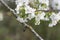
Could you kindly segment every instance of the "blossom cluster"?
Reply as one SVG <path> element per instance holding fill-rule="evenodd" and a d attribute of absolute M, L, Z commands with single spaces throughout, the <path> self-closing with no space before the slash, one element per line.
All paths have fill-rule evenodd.
<path fill-rule="evenodd" d="M 34 18 L 35 19 L 35 25 L 39 25 L 41 20 L 44 20 L 44 21 L 50 21 L 51 20 L 51 23 L 49 23 L 49 27 L 52 27 L 55 26 L 60 19 L 60 12 L 55 13 L 55 12 L 48 13 L 50 14 L 47 13 L 42 11 L 37 11 L 37 10 L 49 10 L 49 0 L 44 0 L 42 1 L 42 0 L 16 0 L 16 5 L 17 5 L 15 9 L 16 10 L 16 13 L 18 15 L 18 18 L 16 19 L 22 23 L 24 22 L 28 22 L 28 20 L 32 20 Z M 52 6 L 54 10 L 56 7 L 54 3 L 57 3 L 55 0 L 54 3 L 52 3 Z M 60 7 L 60 6 L 57 7 L 57 9 L 60 9 L 58 7 Z M 58 5 L 56 4 L 56 5 Z M 60 1 L 59 1 L 60 2 Z M 59 4 L 60 5 L 60 4 Z M 47 15 L 48 14 L 48 15 Z"/>

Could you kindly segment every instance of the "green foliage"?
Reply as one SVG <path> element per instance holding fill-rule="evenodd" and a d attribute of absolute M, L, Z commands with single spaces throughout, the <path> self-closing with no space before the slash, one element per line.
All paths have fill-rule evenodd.
<path fill-rule="evenodd" d="M 43 3 L 42 2 L 41 7 L 46 8 L 47 6 L 47 5 Z"/>

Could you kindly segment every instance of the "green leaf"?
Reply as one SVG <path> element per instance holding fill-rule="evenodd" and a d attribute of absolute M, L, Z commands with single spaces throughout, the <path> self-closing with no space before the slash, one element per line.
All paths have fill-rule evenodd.
<path fill-rule="evenodd" d="M 23 18 L 25 17 L 25 10 L 23 5 L 21 8 L 20 6 L 20 12 L 19 16 Z"/>
<path fill-rule="evenodd" d="M 48 6 L 44 3 L 43 3 L 40 5 L 44 8 L 46 8 Z"/>
<path fill-rule="evenodd" d="M 46 12 L 46 16 L 44 17 L 51 17 L 49 16 L 53 13 L 51 12 Z"/>

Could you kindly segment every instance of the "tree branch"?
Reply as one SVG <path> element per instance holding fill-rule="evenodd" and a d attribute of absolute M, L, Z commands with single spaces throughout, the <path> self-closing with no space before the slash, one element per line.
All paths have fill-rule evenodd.
<path fill-rule="evenodd" d="M 13 12 L 13 15 L 17 18 L 18 15 L 16 14 L 15 10 L 11 8 L 2 0 L 0 0 L 1 3 L 5 6 L 12 12 Z"/>
<path fill-rule="evenodd" d="M 44 40 L 43 39 L 32 27 L 25 23 L 22 23 L 29 28 L 40 40 Z M 15 11 L 15 10 L 11 8 L 2 0 L 0 0 L 0 2 L 6 6 L 9 10 L 13 12 L 13 14 L 17 19 L 18 16 Z M 19 21 L 19 20 L 18 19 L 18 21 Z"/>
<path fill-rule="evenodd" d="M 56 10 L 50 9 L 48 10 L 36 10 L 38 11 L 49 12 L 57 12 L 55 11 L 59 12 L 60 10 Z"/>
<path fill-rule="evenodd" d="M 44 40 L 43 39 L 32 27 L 25 23 L 22 23 L 29 28 L 40 40 Z"/>

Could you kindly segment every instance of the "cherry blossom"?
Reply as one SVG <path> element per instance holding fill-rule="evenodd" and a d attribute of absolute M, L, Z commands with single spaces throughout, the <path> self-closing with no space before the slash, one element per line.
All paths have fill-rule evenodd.
<path fill-rule="evenodd" d="M 35 21 L 35 25 L 39 25 L 40 24 L 40 20 L 48 21 L 52 20 L 51 21 L 48 26 L 51 27 L 55 26 L 59 21 L 60 19 L 60 12 L 54 13 L 56 12 L 52 12 L 52 14 L 50 13 L 52 15 L 47 15 L 46 13 L 42 11 L 39 13 L 40 12 L 36 10 L 49 10 L 49 5 L 51 5 L 51 7 L 55 10 L 59 10 L 60 8 L 60 1 L 58 0 L 51 0 L 53 1 L 49 0 L 45 0 L 41 1 L 43 0 L 38 0 L 39 1 L 38 5 L 39 3 L 39 7 L 37 9 L 33 7 L 32 7 L 28 4 L 32 2 L 34 4 L 35 4 L 34 1 L 38 1 L 36 0 L 16 0 L 16 6 L 15 11 L 16 9 L 16 14 L 20 14 L 21 15 L 20 11 L 21 13 L 20 9 L 23 9 L 20 7 L 25 6 L 23 7 L 25 11 L 24 10 L 24 15 L 26 15 L 28 16 L 24 18 L 20 16 L 18 16 L 17 21 L 18 19 L 21 23 L 25 22 L 29 22 L 28 21 L 27 19 L 32 20 L 30 19 L 36 18 L 34 19 Z M 51 1 L 51 3 L 48 2 Z M 38 12 L 37 13 L 37 14 L 34 13 Z M 49 17 L 44 17 L 47 16 Z M 36 5 L 37 5 L 37 4 L 36 3 Z M 33 6 L 34 6 L 35 5 L 33 5 Z M 22 12 L 22 14 L 23 14 L 23 13 Z"/>

